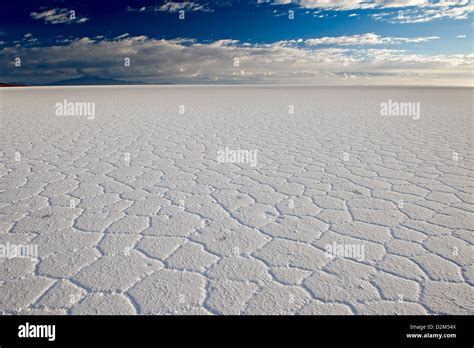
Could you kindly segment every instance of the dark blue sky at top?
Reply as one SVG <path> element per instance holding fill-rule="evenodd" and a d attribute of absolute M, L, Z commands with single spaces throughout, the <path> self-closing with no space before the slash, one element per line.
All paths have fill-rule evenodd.
<path fill-rule="evenodd" d="M 245 83 L 275 81 L 287 82 L 304 81 L 325 83 L 353 77 L 365 84 L 364 78 L 379 78 L 382 84 L 390 84 L 394 76 L 400 79 L 409 79 L 413 84 L 420 75 L 429 84 L 437 83 L 436 78 L 448 85 L 463 85 L 469 82 L 469 70 L 474 61 L 472 34 L 473 9 L 466 0 L 453 0 L 455 5 L 444 2 L 435 5 L 436 0 L 404 0 L 404 7 L 398 7 L 394 0 L 351 0 L 352 7 L 342 0 L 293 0 L 291 4 L 275 4 L 276 0 L 204 0 L 173 1 L 156 0 L 7 0 L 0 5 L 0 81 L 41 84 L 89 75 L 133 81 L 185 83 Z M 237 69 L 228 65 L 236 56 L 242 57 L 243 65 Z M 124 68 L 123 60 L 128 54 L 133 64 Z M 186 20 L 180 20 L 178 10 L 184 7 Z M 75 10 L 76 19 L 69 18 L 69 10 Z M 287 18 L 290 10 L 294 11 L 294 21 Z M 404 14 L 404 21 L 397 17 L 401 10 Z M 21 68 L 15 65 L 18 58 L 22 60 Z"/>
<path fill-rule="evenodd" d="M 375 20 L 369 16 L 381 10 L 323 11 L 325 18 L 319 18 L 313 14 L 316 10 L 300 8 L 295 5 L 258 4 L 253 1 L 230 1 L 231 6 L 226 5 L 223 1 L 211 3 L 212 12 L 186 12 L 186 20 L 178 20 L 178 13 L 162 12 L 126 12 L 128 6 L 136 8 L 153 5 L 158 6 L 164 1 L 123 0 L 107 1 L 37 1 L 20 1 L 3 2 L 0 14 L 0 40 L 9 43 L 20 39 L 27 33 L 31 33 L 44 45 L 56 44 L 59 36 L 73 38 L 103 36 L 109 39 L 128 32 L 131 36 L 145 35 L 151 38 L 191 38 L 201 42 L 223 39 L 232 39 L 252 43 L 268 43 L 284 40 L 360 34 L 371 32 L 384 36 L 406 37 L 439 36 L 440 40 L 424 43 L 422 49 L 427 52 L 448 54 L 453 53 L 470 53 L 472 46 L 453 38 L 470 30 L 470 20 L 460 20 L 442 19 L 425 23 L 395 24 Z M 31 18 L 30 13 L 34 11 L 38 12 L 51 8 L 62 8 L 75 9 L 77 16 L 86 16 L 90 20 L 81 24 L 52 24 Z M 286 18 L 289 8 L 295 10 L 296 19 L 291 21 Z M 396 12 L 398 9 L 384 9 L 383 12 Z M 348 17 L 352 12 L 359 16 Z"/>

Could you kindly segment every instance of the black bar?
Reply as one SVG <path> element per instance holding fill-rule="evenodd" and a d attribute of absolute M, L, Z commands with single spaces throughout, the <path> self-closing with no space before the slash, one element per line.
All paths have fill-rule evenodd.
<path fill-rule="evenodd" d="M 79 345 L 114 345 L 141 346 L 148 344 L 164 346 L 188 345 L 217 345 L 224 346 L 232 344 L 243 345 L 284 345 L 290 347 L 306 345 L 314 346 L 357 345 L 433 346 L 446 345 L 453 347 L 473 347 L 474 339 L 473 331 L 474 323 L 473 316 L 281 316 L 0 316 L 0 348 L 33 345 L 68 346 L 72 344 Z M 45 338 L 18 338 L 20 325 L 37 325 L 55 325 L 55 338 L 53 342 Z M 457 337 L 407 337 L 408 334 L 434 335 L 432 334 L 453 335 Z"/>

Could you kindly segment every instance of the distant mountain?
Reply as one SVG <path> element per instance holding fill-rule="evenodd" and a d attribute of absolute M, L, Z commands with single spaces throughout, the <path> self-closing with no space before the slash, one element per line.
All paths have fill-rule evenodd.
<path fill-rule="evenodd" d="M 113 79 L 103 78 L 96 76 L 91 75 L 87 75 L 78 78 L 62 80 L 47 84 L 47 86 L 52 86 L 75 85 L 142 85 L 147 83 L 140 81 L 126 81 Z"/>
<path fill-rule="evenodd" d="M 17 83 L 0 83 L 0 87 L 24 87 L 28 85 Z"/>
<path fill-rule="evenodd" d="M 141 81 L 127 81 L 114 79 L 102 78 L 98 76 L 90 75 L 86 75 L 81 77 L 72 79 L 68 79 L 54 82 L 46 84 L 27 84 L 12 82 L 8 82 L 6 83 L 0 82 L 0 87 L 6 87 L 29 86 L 71 86 L 78 85 L 76 86 L 85 85 L 173 85 L 173 83 L 166 82 L 158 83 L 148 83 Z"/>

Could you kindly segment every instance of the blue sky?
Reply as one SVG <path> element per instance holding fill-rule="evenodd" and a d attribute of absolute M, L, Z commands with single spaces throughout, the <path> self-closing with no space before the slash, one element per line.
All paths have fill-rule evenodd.
<path fill-rule="evenodd" d="M 472 35 L 474 6 L 469 0 L 315 0 L 189 1 L 50 1 L 10 1 L 2 5 L 0 16 L 0 82 L 15 82 L 39 84 L 88 75 L 134 81 L 186 83 L 288 83 L 326 85 L 454 85 L 471 86 L 474 60 Z M 22 65 L 15 64 L 20 57 Z M 130 62 L 129 66 L 124 64 L 126 58 Z"/>

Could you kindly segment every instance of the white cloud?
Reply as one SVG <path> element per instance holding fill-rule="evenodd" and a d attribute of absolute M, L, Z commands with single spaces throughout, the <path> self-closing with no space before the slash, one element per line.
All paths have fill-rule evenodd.
<path fill-rule="evenodd" d="M 118 36 L 114 38 L 115 40 L 119 40 L 129 36 L 129 33 L 125 33 L 123 34 Z"/>
<path fill-rule="evenodd" d="M 269 3 L 275 5 L 285 5 L 292 4 L 307 9 L 316 9 L 340 11 L 359 10 L 376 9 L 391 10 L 391 12 L 385 12 L 383 16 L 379 13 L 373 14 L 372 17 L 377 20 L 385 20 L 394 23 L 413 23 L 428 22 L 437 19 L 445 18 L 454 19 L 466 19 L 470 13 L 474 11 L 474 4 L 469 0 L 258 0 L 257 3 Z M 401 18 L 398 11 L 402 11 L 403 16 Z"/>
<path fill-rule="evenodd" d="M 455 37 L 460 38 L 466 38 L 466 35 L 458 35 Z"/>
<path fill-rule="evenodd" d="M 332 44 L 337 45 L 373 45 L 390 44 L 413 43 L 418 43 L 433 40 L 440 38 L 435 36 L 429 37 L 401 38 L 395 37 L 383 37 L 374 33 L 367 33 L 367 34 L 347 36 L 331 37 L 326 37 L 311 39 L 307 39 L 305 43 L 312 46 Z"/>
<path fill-rule="evenodd" d="M 384 16 L 377 16 L 377 14 L 372 15 L 373 19 L 386 21 L 392 23 L 421 23 L 428 22 L 439 19 L 449 19 L 458 20 L 467 19 L 470 13 L 474 11 L 474 4 L 467 4 L 465 5 L 455 5 L 450 7 L 449 5 L 443 6 L 440 5 L 432 7 L 414 8 L 402 9 L 404 10 L 399 9 L 397 13 L 385 13 Z"/>
<path fill-rule="evenodd" d="M 76 14 L 74 10 L 70 10 L 65 8 L 53 8 L 55 9 L 46 10 L 42 12 L 33 12 L 29 15 L 34 19 L 39 20 L 43 20 L 45 23 L 58 24 L 85 23 L 89 20 L 87 17 L 80 17 Z"/>
<path fill-rule="evenodd" d="M 182 2 L 175 2 L 169 1 L 171 2 L 166 2 L 160 6 L 152 6 L 136 8 L 131 7 L 127 7 L 127 12 L 167 12 L 174 13 L 178 12 L 182 10 L 188 12 L 213 12 L 213 9 L 209 7 L 205 4 L 201 4 L 194 2 L 190 2 L 186 1 Z"/>
<path fill-rule="evenodd" d="M 317 9 L 345 10 L 364 9 L 389 8 L 416 7 L 442 7 L 442 8 L 454 6 L 464 6 L 469 4 L 471 0 L 257 0 L 257 3 L 269 3 L 275 5 L 284 5 L 293 4 L 302 8 Z"/>
<path fill-rule="evenodd" d="M 471 85 L 471 72 L 474 65 L 474 54 L 466 55 L 423 55 L 404 50 L 358 46 L 354 49 L 348 46 L 330 47 L 299 45 L 297 40 L 262 44 L 243 43 L 236 40 L 222 40 L 206 43 L 199 43 L 192 39 L 151 39 L 145 36 L 138 36 L 109 40 L 103 39 L 79 38 L 68 44 L 48 47 L 23 48 L 7 47 L 0 49 L 0 64 L 8 66 L 15 56 L 27 57 L 33 63 L 20 71 L 12 67 L 4 77 L 8 81 L 27 81 L 35 78 L 48 81 L 76 77 L 80 74 L 88 74 L 120 79 L 141 80 L 149 82 L 177 82 L 206 83 L 212 82 L 329 84 L 348 83 L 344 76 L 351 76 L 350 83 L 395 84 L 441 84 Z M 133 64 L 125 69 L 117 57 L 130 57 Z M 239 67 L 234 67 L 234 60 L 237 56 L 240 61 Z"/>

